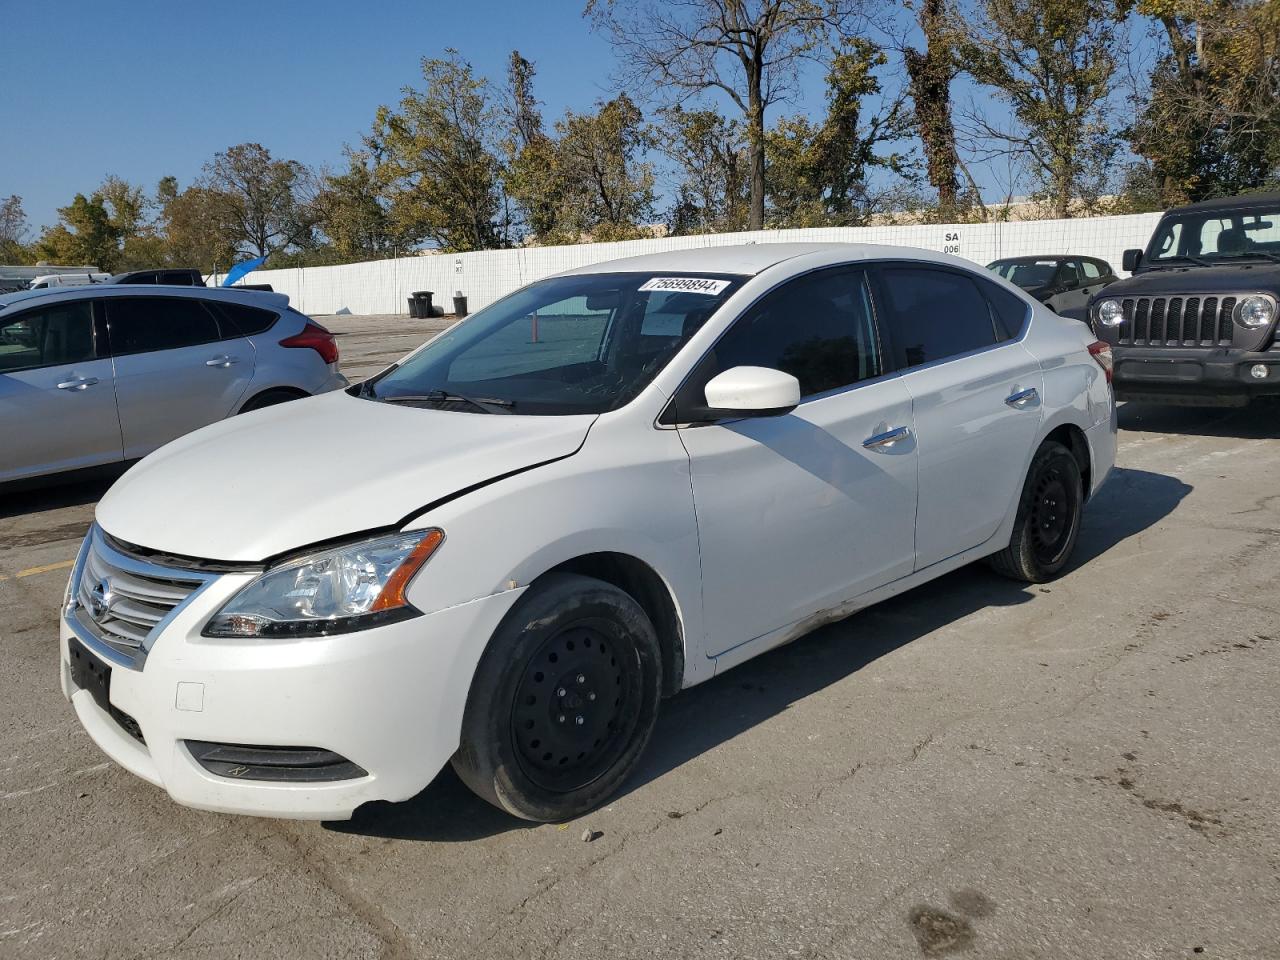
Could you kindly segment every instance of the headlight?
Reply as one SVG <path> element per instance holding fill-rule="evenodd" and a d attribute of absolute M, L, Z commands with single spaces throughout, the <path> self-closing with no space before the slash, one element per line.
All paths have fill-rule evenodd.
<path fill-rule="evenodd" d="M 239 591 L 207 624 L 203 636 L 239 638 L 317 636 L 350 632 L 418 615 L 404 595 L 408 583 L 444 540 L 443 531 L 435 528 L 387 536 L 304 556 L 267 570 Z"/>
<path fill-rule="evenodd" d="M 1275 303 L 1269 298 L 1255 295 L 1246 297 L 1240 300 L 1236 307 L 1236 320 L 1247 328 L 1255 329 L 1267 326 L 1271 323 L 1275 315 Z"/>
<path fill-rule="evenodd" d="M 1120 302 L 1115 300 L 1104 300 L 1099 303 L 1097 309 L 1097 319 L 1103 326 L 1112 327 L 1117 327 L 1124 321 L 1123 312 Z"/>

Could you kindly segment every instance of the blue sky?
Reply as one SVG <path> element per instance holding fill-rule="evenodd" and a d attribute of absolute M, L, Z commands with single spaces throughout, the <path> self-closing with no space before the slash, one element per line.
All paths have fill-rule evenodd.
<path fill-rule="evenodd" d="M 397 102 L 402 86 L 420 83 L 419 60 L 455 46 L 483 74 L 500 83 L 513 47 L 537 64 L 537 92 L 549 124 L 567 107 L 580 110 L 611 93 L 615 64 L 609 44 L 581 18 L 583 0 L 385 0 L 363 4 L 330 0 L 264 0 L 203 6 L 172 0 L 118 0 L 112 5 L 95 2 L 0 0 L 0 129 L 10 134 L 0 156 L 0 196 L 21 195 L 35 235 L 77 191 L 88 193 L 109 173 L 152 190 L 160 177 L 173 173 L 185 187 L 215 152 L 244 141 L 262 142 L 276 155 L 315 165 L 339 165 L 343 143 L 357 143 L 379 104 Z M 820 69 L 804 84 L 803 108 L 822 109 Z M 773 117 L 796 107 L 776 106 Z"/>

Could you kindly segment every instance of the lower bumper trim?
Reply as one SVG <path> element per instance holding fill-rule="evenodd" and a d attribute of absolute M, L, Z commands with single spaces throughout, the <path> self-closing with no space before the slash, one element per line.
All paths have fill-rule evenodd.
<path fill-rule="evenodd" d="M 280 782 L 329 782 L 362 778 L 368 774 L 363 768 L 335 752 L 313 747 L 239 745 L 187 740 L 183 743 L 195 761 L 209 773 L 234 779 Z"/>

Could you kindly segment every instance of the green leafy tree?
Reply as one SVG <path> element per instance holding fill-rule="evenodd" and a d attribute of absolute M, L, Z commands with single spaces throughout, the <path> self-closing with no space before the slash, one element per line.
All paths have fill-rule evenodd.
<path fill-rule="evenodd" d="M 628 88 L 656 87 L 678 99 L 714 92 L 726 96 L 743 113 L 748 150 L 750 193 L 748 225 L 753 230 L 764 226 L 766 187 L 766 114 L 771 107 L 791 93 L 800 61 L 821 55 L 832 38 L 850 35 L 862 8 L 862 0 L 683 0 L 677 3 L 655 0 L 588 0 L 585 13 L 610 36 L 627 66 Z"/>
<path fill-rule="evenodd" d="M 947 0 L 918 0 L 917 22 L 926 43 L 922 51 L 909 46 L 902 52 L 914 110 L 915 130 L 924 150 L 928 183 L 937 191 L 940 216 L 945 220 L 953 215 L 956 207 L 959 187 L 957 173 L 959 163 L 954 122 L 952 114 L 951 86 L 956 70 L 952 38 L 947 16 Z"/>
<path fill-rule="evenodd" d="M 217 219 L 219 224 L 231 224 L 233 231 L 230 238 L 238 250 L 253 256 L 265 256 L 279 250 L 312 245 L 317 214 L 315 200 L 316 187 L 314 174 L 300 162 L 274 158 L 266 147 L 256 143 L 242 143 L 217 154 L 205 167 L 201 186 L 210 191 L 208 198 L 226 204 Z"/>
<path fill-rule="evenodd" d="M 343 173 L 325 175 L 317 201 L 320 228 L 328 239 L 334 256 L 341 260 L 367 260 L 394 255 L 395 251 L 408 246 L 392 218 L 384 184 L 379 179 L 376 165 L 369 154 L 361 151 L 347 150 L 347 168 Z"/>
<path fill-rule="evenodd" d="M 906 154 L 897 151 L 883 152 L 884 147 L 904 139 L 910 133 L 910 118 L 902 97 L 887 100 L 871 117 L 864 114 L 864 101 L 881 95 L 881 86 L 874 71 L 888 62 L 884 52 L 867 40 L 853 39 L 831 58 L 827 79 L 827 114 L 820 124 L 804 116 L 784 117 L 767 135 L 768 159 L 773 171 L 770 180 L 770 223 L 787 227 L 861 224 L 878 208 L 879 194 L 869 186 L 870 174 L 878 168 L 904 176 L 910 169 Z"/>
<path fill-rule="evenodd" d="M 1131 147 L 1144 161 L 1129 171 L 1129 193 L 1145 197 L 1138 204 L 1159 207 L 1275 185 L 1280 179 L 1280 4 L 1270 0 L 1140 0 L 1138 10 L 1154 23 L 1161 52 L 1151 78 L 1149 93 L 1129 133 Z"/>
<path fill-rule="evenodd" d="M 0 262 L 18 264 L 26 262 L 30 253 L 25 245 L 28 232 L 28 223 L 21 198 L 15 194 L 0 201 Z"/>
<path fill-rule="evenodd" d="M 556 126 L 554 181 L 561 200 L 557 214 L 557 233 L 573 241 L 587 236 L 597 241 L 625 239 L 643 235 L 642 227 L 649 225 L 653 217 L 655 179 L 651 162 L 640 159 L 652 144 L 642 113 L 626 93 L 601 104 L 590 114 L 576 114 L 569 110 Z"/>
<path fill-rule="evenodd" d="M 1129 0 L 980 0 L 955 12 L 954 25 L 959 61 L 967 72 L 1009 105 L 1016 125 L 1005 129 L 980 111 L 969 118 L 979 139 L 985 144 L 984 159 L 1010 155 L 1025 162 L 1037 180 L 1054 216 L 1071 216 L 1073 199 L 1095 200 L 1118 148 L 1106 114 L 1115 69 L 1119 28 L 1129 11 Z"/>
<path fill-rule="evenodd" d="M 224 271 L 237 260 L 238 226 L 231 215 L 235 205 L 230 197 L 198 183 L 181 190 L 175 177 L 164 177 L 157 187 L 157 203 L 160 210 L 158 228 L 163 240 L 163 263 L 170 266 L 195 267 L 205 273 Z"/>
<path fill-rule="evenodd" d="M 59 222 L 45 230 L 36 245 L 39 257 L 62 265 L 94 265 L 109 272 L 127 268 L 150 255 L 155 248 L 150 242 L 150 227 L 146 219 L 149 204 L 143 191 L 112 174 L 90 195 L 76 194 L 70 205 L 58 209 Z"/>
<path fill-rule="evenodd" d="M 503 123 L 488 81 L 475 75 L 471 65 L 450 48 L 445 58 L 422 60 L 424 90 L 405 88 L 398 109 L 380 107 L 366 145 L 378 160 L 377 175 L 387 185 L 391 219 L 401 236 L 430 240 L 447 252 L 503 247 L 508 244 L 508 227 L 501 188 L 501 166 L 496 151 Z"/>
<path fill-rule="evenodd" d="M 506 162 L 503 177 L 507 194 L 516 207 L 524 232 L 537 239 L 556 236 L 560 209 L 563 199 L 558 181 L 556 145 L 544 130 L 539 102 L 533 93 L 533 81 L 536 74 L 535 65 L 513 50 L 508 67 L 506 111 L 509 127 L 503 146 Z"/>
<path fill-rule="evenodd" d="M 680 104 L 661 110 L 661 125 L 652 132 L 652 139 L 678 170 L 677 197 L 669 218 L 672 234 L 682 234 L 743 230 L 747 223 L 748 190 L 746 142 L 741 123 L 714 110 L 687 110 Z"/>

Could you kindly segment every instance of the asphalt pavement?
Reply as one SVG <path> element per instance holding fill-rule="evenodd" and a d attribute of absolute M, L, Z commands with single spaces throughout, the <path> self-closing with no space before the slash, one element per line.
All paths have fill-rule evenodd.
<path fill-rule="evenodd" d="M 545 958 L 767 957 L 900 958 L 1280 958 L 1280 407 L 1204 410 L 1122 406 L 1119 469 L 1089 506 L 1072 569 L 1050 586 L 1022 587 L 975 565 L 772 652 L 667 702 L 643 766 L 609 806 L 566 826 L 534 826 L 512 819 L 471 796 L 448 769 L 413 801 L 366 806 L 347 824 L 274 821 L 192 812 L 106 760 L 80 728 L 58 688 L 56 613 L 71 561 L 105 481 L 0 498 L 0 957 Z M 352 379 L 374 372 L 442 327 L 442 321 L 330 317 Z"/>

